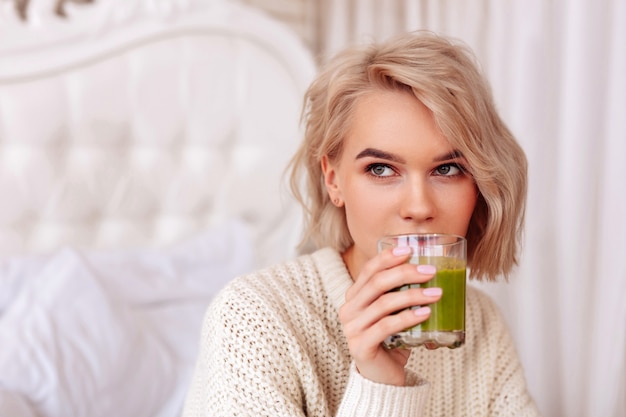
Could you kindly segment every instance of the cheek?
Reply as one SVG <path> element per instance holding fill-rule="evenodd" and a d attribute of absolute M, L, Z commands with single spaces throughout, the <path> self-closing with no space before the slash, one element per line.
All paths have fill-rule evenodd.
<path fill-rule="evenodd" d="M 441 223 L 439 225 L 444 227 L 448 232 L 463 235 L 467 233 L 470 221 L 477 203 L 477 189 L 472 181 L 471 183 L 457 184 L 453 187 L 446 189 L 446 192 L 439 194 L 438 204 L 439 210 L 438 212 Z"/>
<path fill-rule="evenodd" d="M 384 211 L 384 207 L 381 207 L 381 199 L 376 197 L 376 193 L 368 192 L 356 192 L 354 187 L 349 193 L 345 194 L 345 206 L 347 219 L 348 223 L 354 223 L 356 227 L 358 222 L 362 227 L 362 223 L 379 215 Z"/>
<path fill-rule="evenodd" d="M 353 239 L 360 245 L 369 245 L 365 241 L 372 239 L 372 236 L 378 237 L 385 228 L 387 222 L 393 218 L 391 211 L 391 200 L 392 196 L 387 196 L 382 199 L 380 190 L 370 188 L 361 184 L 354 183 L 347 187 L 348 192 L 344 194 L 345 200 L 346 220 L 348 228 Z"/>

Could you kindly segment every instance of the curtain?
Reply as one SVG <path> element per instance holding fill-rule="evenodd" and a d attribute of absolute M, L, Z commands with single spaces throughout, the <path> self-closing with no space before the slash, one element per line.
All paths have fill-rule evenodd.
<path fill-rule="evenodd" d="M 626 417 L 626 175 L 623 169 L 626 155 L 626 0 L 462 0 L 323 0 L 318 3 L 318 52 L 321 62 L 346 45 L 370 39 L 382 39 L 402 30 L 429 29 L 459 38 L 473 48 L 490 82 L 501 114 L 524 147 L 529 159 L 529 189 L 524 246 L 520 264 L 509 283 L 478 285 L 493 296 L 509 323 L 525 368 L 529 389 L 545 416 L 592 417 Z"/>

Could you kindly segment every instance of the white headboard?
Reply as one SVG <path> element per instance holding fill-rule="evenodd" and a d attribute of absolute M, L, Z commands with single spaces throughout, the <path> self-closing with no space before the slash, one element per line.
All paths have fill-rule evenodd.
<path fill-rule="evenodd" d="M 303 94 L 315 71 L 314 61 L 295 35 L 278 23 L 230 1 L 174 1 L 98 0 L 91 4 L 67 6 L 68 18 L 60 18 L 34 1 L 25 24 L 4 1 L 0 14 L 0 241 L 0 256 L 30 253 L 45 253 L 65 245 L 93 248 L 121 248 L 142 245 L 166 245 L 235 217 L 250 225 L 261 265 L 294 255 L 298 236 L 300 213 L 281 182 L 283 169 L 301 138 L 299 119 Z"/>

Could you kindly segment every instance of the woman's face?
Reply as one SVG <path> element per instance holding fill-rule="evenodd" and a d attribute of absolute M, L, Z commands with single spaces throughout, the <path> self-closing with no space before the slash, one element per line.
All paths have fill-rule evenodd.
<path fill-rule="evenodd" d="M 344 139 L 342 155 L 334 162 L 324 156 L 322 163 L 326 187 L 331 199 L 339 202 L 345 209 L 348 228 L 355 244 L 344 253 L 344 259 L 352 276 L 356 278 L 363 264 L 377 253 L 377 240 L 386 235 L 410 233 L 450 233 L 465 236 L 477 199 L 477 189 L 471 176 L 465 172 L 466 162 L 458 150 L 454 149 L 439 131 L 429 110 L 414 96 L 406 92 L 379 90 L 358 99 L 351 128 Z"/>

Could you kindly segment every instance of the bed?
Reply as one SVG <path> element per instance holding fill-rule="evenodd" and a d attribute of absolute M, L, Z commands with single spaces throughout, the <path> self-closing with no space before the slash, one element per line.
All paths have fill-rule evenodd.
<path fill-rule="evenodd" d="M 236 275 L 294 256 L 299 238 L 300 210 L 288 193 L 283 170 L 301 138 L 300 114 L 303 94 L 315 71 L 314 60 L 295 34 L 261 12 L 233 1 L 181 1 L 97 0 L 93 2 L 32 1 L 18 12 L 11 1 L 0 2 L 0 285 L 0 416 L 22 417 L 75 416 L 178 417 L 195 360 L 200 325 L 205 308 L 217 291 Z"/>

